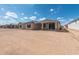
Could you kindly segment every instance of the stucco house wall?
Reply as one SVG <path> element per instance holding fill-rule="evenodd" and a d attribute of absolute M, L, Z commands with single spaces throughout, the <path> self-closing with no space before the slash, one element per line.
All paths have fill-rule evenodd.
<path fill-rule="evenodd" d="M 79 30 L 79 20 L 77 20 L 73 22 L 69 24 L 68 23 L 68 28 L 72 29 Z"/>

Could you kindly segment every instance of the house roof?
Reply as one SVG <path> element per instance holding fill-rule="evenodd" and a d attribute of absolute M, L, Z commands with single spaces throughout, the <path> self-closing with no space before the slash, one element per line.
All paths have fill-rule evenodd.
<path fill-rule="evenodd" d="M 66 24 L 67 25 L 79 20 L 79 18 L 78 18 L 74 20 L 73 20 Z"/>
<path fill-rule="evenodd" d="M 52 22 L 60 22 L 57 20 L 46 19 L 42 21 L 41 22 L 41 23 Z"/>
<path fill-rule="evenodd" d="M 29 24 L 33 23 L 38 24 L 38 23 L 42 23 L 46 22 L 44 23 L 49 22 L 60 22 L 58 20 L 46 19 L 45 20 L 39 21 L 31 21 L 23 23 L 18 23 L 21 24 Z"/>
<path fill-rule="evenodd" d="M 30 22 L 26 22 L 22 24 L 28 24 L 35 23 L 36 24 L 41 22 L 35 21 L 28 21 Z"/>

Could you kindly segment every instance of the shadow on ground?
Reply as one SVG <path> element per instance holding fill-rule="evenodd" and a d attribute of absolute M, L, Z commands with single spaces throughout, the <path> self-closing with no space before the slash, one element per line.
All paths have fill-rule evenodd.
<path fill-rule="evenodd" d="M 35 31 L 49 31 L 60 32 L 70 32 L 66 29 L 62 29 L 60 30 L 32 30 Z"/>
<path fill-rule="evenodd" d="M 63 30 L 59 30 L 56 32 L 70 32 L 66 29 L 61 29 Z"/>

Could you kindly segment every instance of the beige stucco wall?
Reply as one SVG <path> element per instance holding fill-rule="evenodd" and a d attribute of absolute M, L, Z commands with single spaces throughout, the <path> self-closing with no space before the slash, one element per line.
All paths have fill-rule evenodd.
<path fill-rule="evenodd" d="M 61 26 L 60 22 L 58 22 L 58 30 L 60 30 Z"/>
<path fill-rule="evenodd" d="M 78 20 L 74 22 L 73 22 L 69 24 L 68 23 L 68 28 L 72 29 L 79 30 L 79 20 Z"/>
<path fill-rule="evenodd" d="M 78 19 L 77 24 L 79 24 L 79 20 Z"/>
<path fill-rule="evenodd" d="M 58 30 L 58 25 L 56 21 L 55 24 L 55 30 Z"/>

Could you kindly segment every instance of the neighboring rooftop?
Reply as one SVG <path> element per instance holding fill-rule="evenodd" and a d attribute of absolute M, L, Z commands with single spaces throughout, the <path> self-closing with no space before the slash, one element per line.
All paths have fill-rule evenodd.
<path fill-rule="evenodd" d="M 79 18 L 78 18 L 76 19 L 75 19 L 67 23 L 66 25 L 71 24 L 71 23 L 76 21 L 79 20 Z"/>
<path fill-rule="evenodd" d="M 58 20 L 46 19 L 44 20 L 40 21 L 42 22 L 60 22 Z"/>

